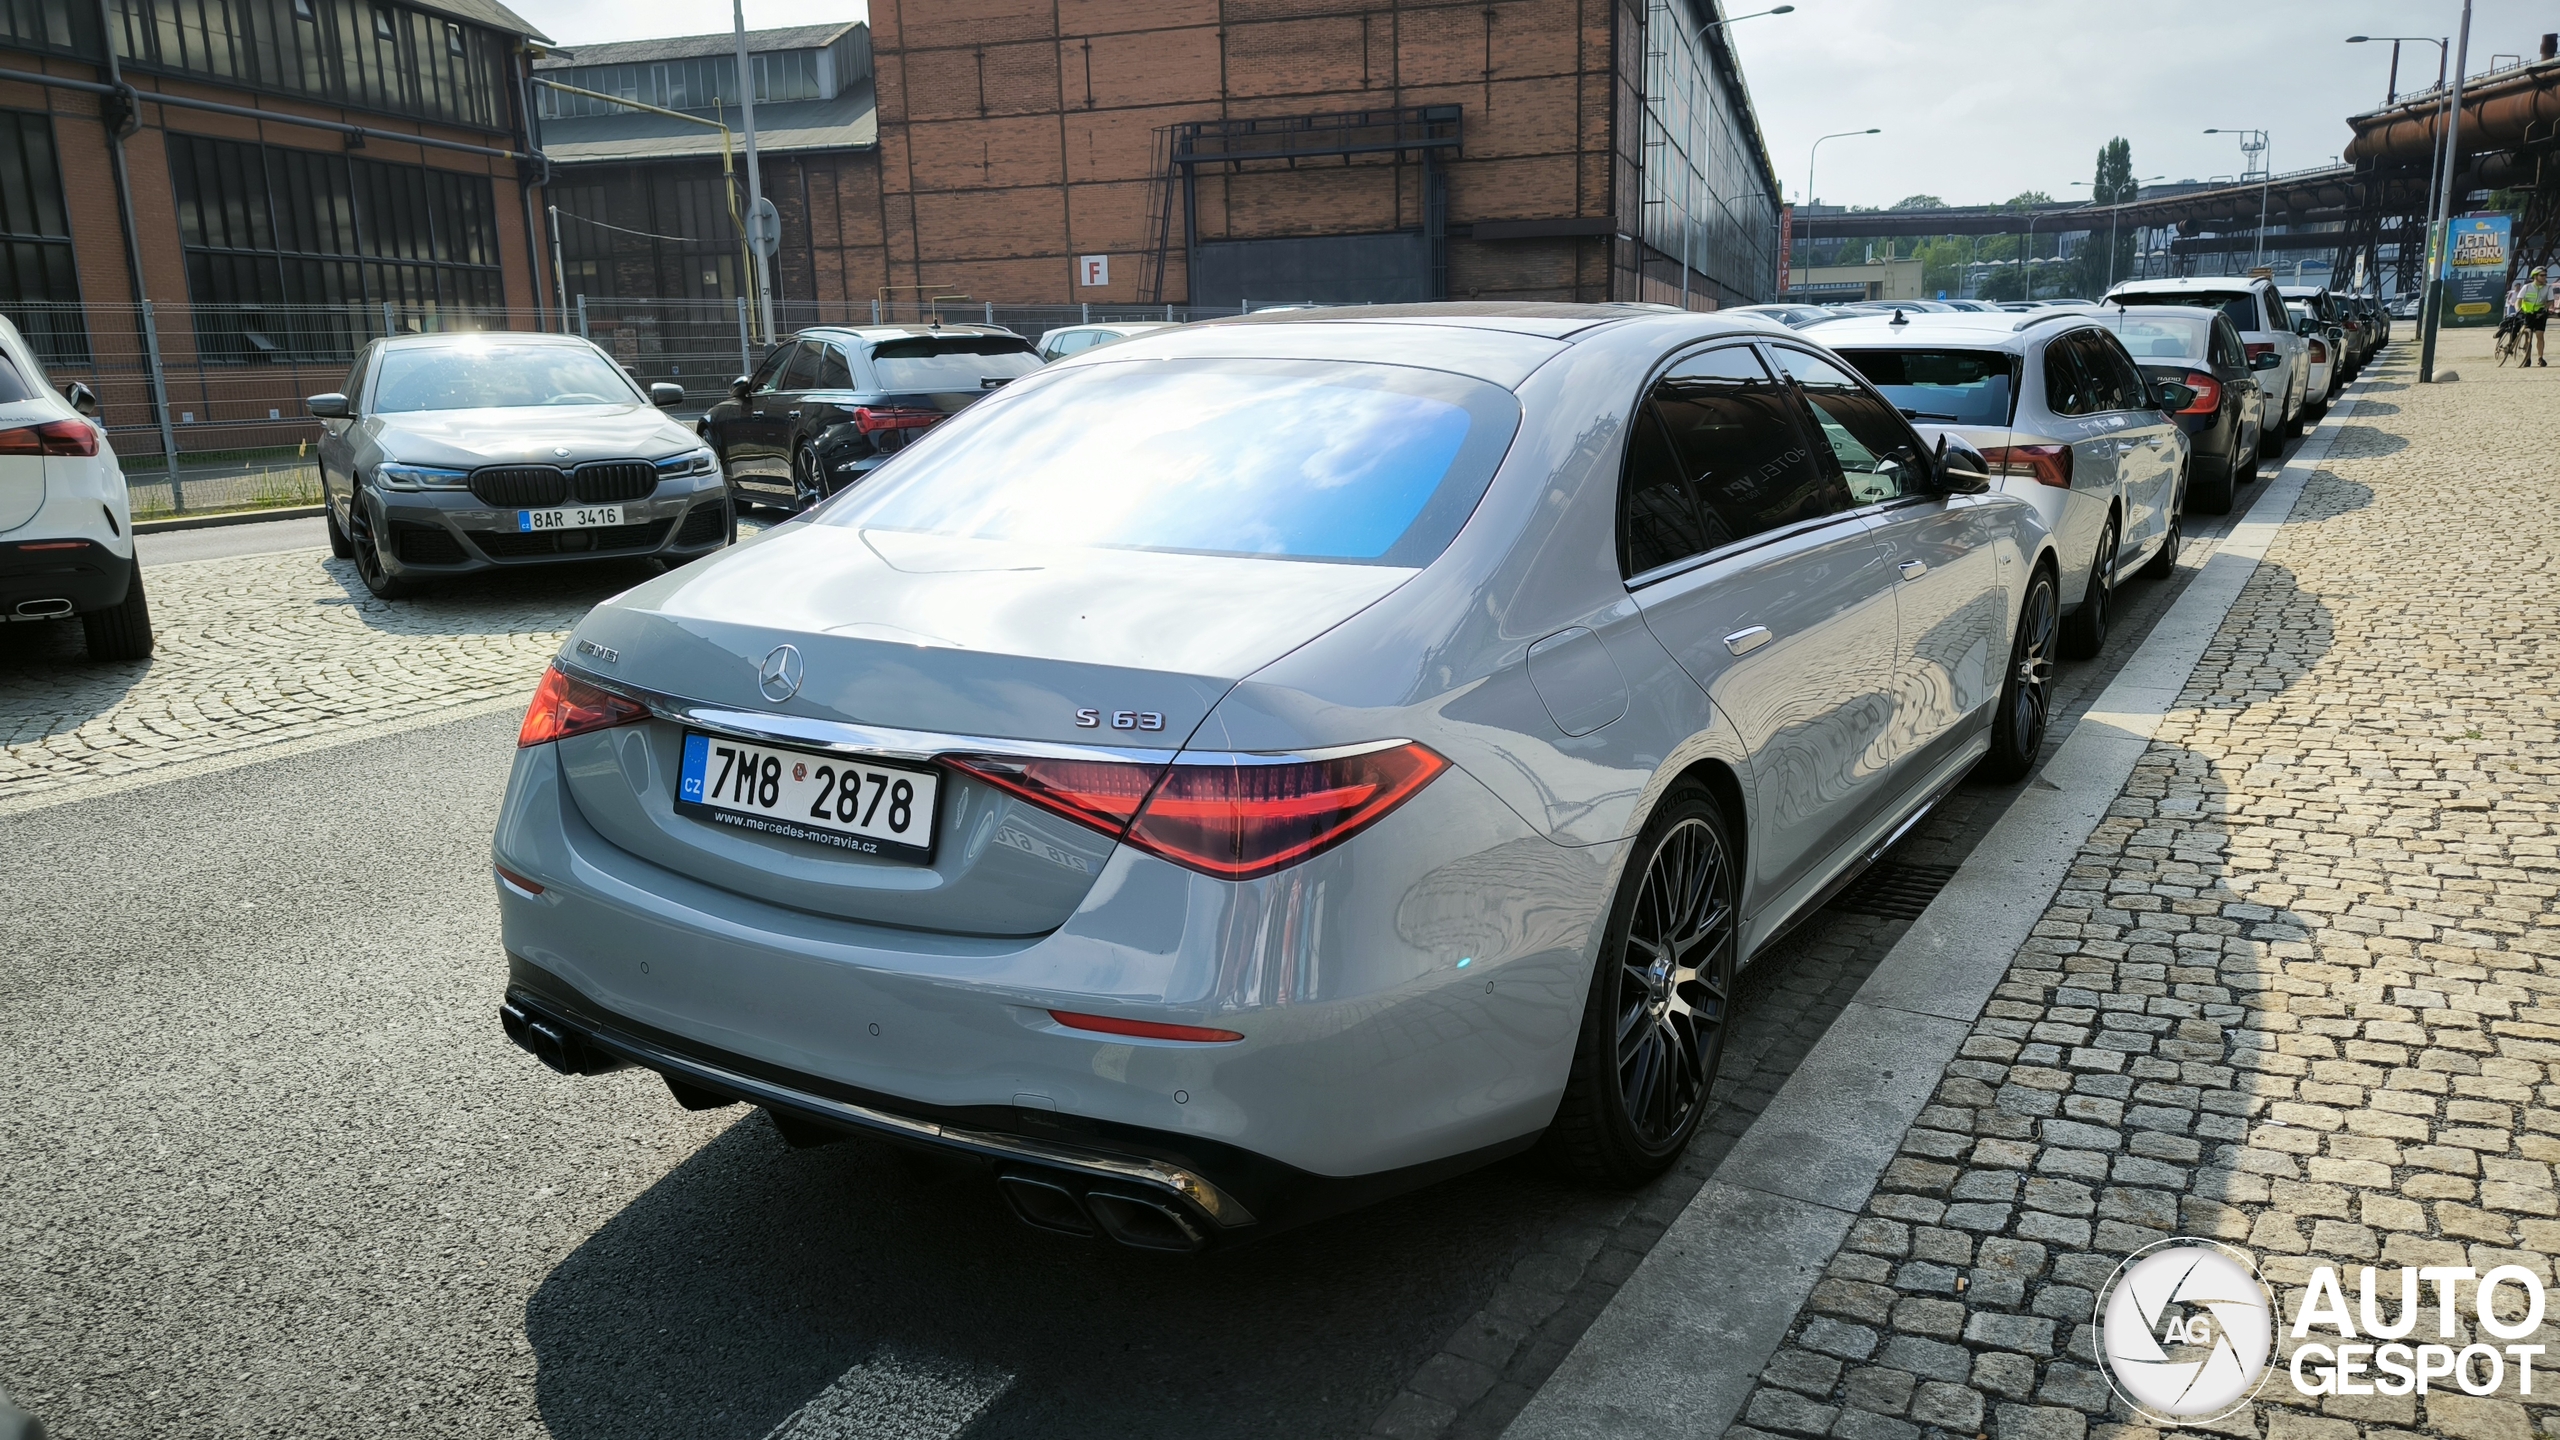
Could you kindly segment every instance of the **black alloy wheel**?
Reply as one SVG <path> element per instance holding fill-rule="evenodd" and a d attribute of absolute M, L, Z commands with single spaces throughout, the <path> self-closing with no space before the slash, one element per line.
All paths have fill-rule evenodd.
<path fill-rule="evenodd" d="M 419 588 L 416 582 L 391 575 L 383 564 L 376 527 L 365 511 L 359 490 L 351 501 L 350 514 L 353 529 L 350 539 L 359 576 L 371 594 L 383 600 L 396 600 L 414 596 Z"/>
<path fill-rule="evenodd" d="M 1567 1171 L 1598 1184 L 1632 1187 L 1658 1175 L 1677 1160 L 1706 1109 L 1728 1033 L 1738 954 L 1738 865 L 1723 807 L 1705 785 L 1684 781 L 1673 788 L 1645 829 L 1603 942 L 1564 1099 L 1548 1135 L 1549 1148 Z"/>
<path fill-rule="evenodd" d="M 2268 426 L 2263 421 L 2257 439 L 2256 454 L 2259 459 L 2272 459 L 2278 457 L 2282 451 L 2284 426 L 2280 419 L 2275 426 Z"/>
<path fill-rule="evenodd" d="M 2190 496 L 2194 507 L 2202 513 L 2220 515 L 2229 513 L 2241 478 L 2242 454 L 2254 455 L 2254 439 L 2245 445 L 2237 442 L 2244 437 L 2236 437 L 2233 451 L 2218 462 L 2208 462 L 2202 467 L 2210 478 L 2198 484 Z M 2253 472 L 2255 463 L 2253 458 L 2247 462 Z"/>
<path fill-rule="evenodd" d="M 2110 626 L 2116 564 L 2120 554 L 2120 534 L 2118 518 L 2111 513 L 2092 559 L 2090 576 L 2081 606 L 2062 621 L 2061 654 L 2074 660 L 2092 658 L 2102 651 Z"/>
<path fill-rule="evenodd" d="M 817 460 L 812 449 L 804 444 L 795 454 L 791 471 L 794 493 L 792 509 L 795 513 L 807 511 L 825 499 L 826 495 Z"/>
<path fill-rule="evenodd" d="M 2024 779 L 2035 766 L 2050 723 L 2052 674 L 2059 621 L 2058 584 L 2050 564 L 2038 565 L 2020 612 L 2020 619 L 1992 731 L 1991 747 L 1978 767 L 1985 778 L 2002 784 Z"/>

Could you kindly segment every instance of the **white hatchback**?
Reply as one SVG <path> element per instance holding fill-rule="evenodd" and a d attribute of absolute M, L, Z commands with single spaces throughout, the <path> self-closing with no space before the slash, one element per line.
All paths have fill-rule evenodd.
<path fill-rule="evenodd" d="M 40 362 L 12 323 L 0 317 L 0 615 L 12 621 L 82 620 L 89 656 L 101 660 L 138 660 L 153 652 L 152 630 L 131 536 L 130 505 L 125 477 L 95 415 L 98 403 L 86 386 L 74 382 L 67 397 L 52 390 Z"/>

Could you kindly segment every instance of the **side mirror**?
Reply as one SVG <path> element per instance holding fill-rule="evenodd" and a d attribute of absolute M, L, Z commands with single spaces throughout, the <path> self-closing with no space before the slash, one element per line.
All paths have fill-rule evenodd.
<path fill-rule="evenodd" d="M 342 393 L 330 392 L 306 398 L 306 408 L 312 416 L 325 419 L 345 419 L 351 414 L 348 397 Z"/>
<path fill-rule="evenodd" d="M 733 398 L 743 402 L 750 397 L 752 386 L 752 378 L 741 374 L 730 383 L 729 392 Z"/>
<path fill-rule="evenodd" d="M 2280 367 L 2283 362 L 2282 356 L 2275 352 L 2269 351 L 2251 356 L 2249 368 L 2253 371 L 2269 371 Z"/>
<path fill-rule="evenodd" d="M 74 381 L 66 389 L 66 399 L 78 413 L 94 418 L 98 414 L 100 406 L 95 394 L 84 382 Z"/>
<path fill-rule="evenodd" d="M 670 382 L 654 382 L 648 386 L 648 394 L 653 405 L 661 409 L 674 409 L 685 403 L 686 395 L 683 386 Z"/>
<path fill-rule="evenodd" d="M 2153 385 L 2155 406 L 2164 412 L 2172 413 L 2183 410 L 2197 401 L 2199 392 L 2194 388 L 2179 382 L 2163 381 Z"/>
<path fill-rule="evenodd" d="M 1984 457 L 1969 444 L 1951 441 L 1951 437 L 1941 434 L 1933 459 L 1933 465 L 1940 489 L 1945 493 L 1966 495 L 1988 493 L 1993 483 Z"/>

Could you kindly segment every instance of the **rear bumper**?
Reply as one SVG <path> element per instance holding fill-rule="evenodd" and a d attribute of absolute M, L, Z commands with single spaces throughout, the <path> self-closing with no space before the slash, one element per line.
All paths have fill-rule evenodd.
<path fill-rule="evenodd" d="M 553 975 L 511 953 L 509 986 L 499 1016 L 509 1038 L 559 1073 L 582 1076 L 636 1066 L 659 1074 L 687 1109 L 742 1102 L 767 1109 L 799 1130 L 862 1136 L 959 1158 L 989 1169 L 1027 1223 L 1069 1233 L 1107 1236 L 1135 1248 L 1194 1251 L 1257 1238 L 1458 1174 L 1529 1147 L 1535 1135 L 1395 1171 L 1349 1178 L 1317 1176 L 1240 1148 L 1188 1136 L 1016 1107 L 929 1107 L 732 1054 L 601 1011 Z"/>
<path fill-rule="evenodd" d="M 123 603 L 136 570 L 136 561 L 96 541 L 26 539 L 0 544 L 0 617 L 37 619 L 109 610 Z"/>

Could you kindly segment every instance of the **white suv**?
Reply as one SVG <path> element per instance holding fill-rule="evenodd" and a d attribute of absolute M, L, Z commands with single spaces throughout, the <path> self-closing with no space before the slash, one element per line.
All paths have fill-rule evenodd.
<path fill-rule="evenodd" d="M 2222 309 L 2233 323 L 2253 364 L 2261 354 L 2276 354 L 2282 361 L 2279 372 L 2262 377 L 2272 413 L 2279 409 L 2273 397 L 2281 397 L 2280 412 L 2262 428 L 2261 455 L 2271 457 L 2280 452 L 2283 439 L 2300 435 L 2314 418 L 2310 408 L 2325 400 L 2325 391 L 2315 398 L 2310 391 L 2309 341 L 2297 332 L 2273 279 L 2260 275 L 2242 276 L 2166 278 L 2128 281 L 2115 286 L 2106 297 L 2109 303 L 2196 306 Z"/>
<path fill-rule="evenodd" d="M 138 660 L 152 654 L 153 638 L 144 589 L 135 560 L 126 480 L 94 414 L 98 404 L 85 385 L 74 383 L 68 399 L 54 392 L 37 360 L 14 325 L 0 317 L 0 617 L 15 621 L 81 618 L 93 660 Z"/>

